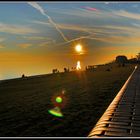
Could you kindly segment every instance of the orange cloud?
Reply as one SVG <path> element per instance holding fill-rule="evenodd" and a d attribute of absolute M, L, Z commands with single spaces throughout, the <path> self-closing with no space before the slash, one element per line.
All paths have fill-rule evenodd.
<path fill-rule="evenodd" d="M 3 48 L 5 48 L 5 46 L 0 44 L 0 49 Z"/>
<path fill-rule="evenodd" d="M 106 37 L 92 38 L 94 39 L 105 42 L 110 43 L 140 43 L 140 39 L 139 36 L 132 36 L 134 37 L 130 36 L 129 37 L 127 36 L 109 36 L 111 37 Z"/>
<path fill-rule="evenodd" d="M 21 44 L 17 44 L 17 46 L 22 48 L 25 49 L 33 45 L 28 43 L 23 43 Z"/>

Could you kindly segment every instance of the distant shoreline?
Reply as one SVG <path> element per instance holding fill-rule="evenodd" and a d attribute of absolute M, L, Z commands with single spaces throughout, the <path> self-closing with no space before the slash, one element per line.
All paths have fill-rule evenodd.
<path fill-rule="evenodd" d="M 54 73 L 51 72 L 49 73 L 37 74 L 33 75 L 35 74 L 31 75 L 27 75 L 27 77 L 38 77 L 46 75 L 50 75 Z M 18 79 L 22 78 L 22 74 L 21 76 L 11 78 L 1 79 L 0 80 L 0 81 L 4 81 L 11 80 Z M 88 65 L 91 66 L 102 66 L 107 64 L 109 63 L 104 63 L 106 64 L 100 64 Z M 63 73 L 65 71 L 61 71 L 58 73 Z M 82 70 L 82 71 L 86 71 L 84 70 L 86 69 Z M 26 77 L 26 73 L 22 73 L 25 74 Z M 70 72 L 71 72 L 71 71 L 70 70 Z"/>

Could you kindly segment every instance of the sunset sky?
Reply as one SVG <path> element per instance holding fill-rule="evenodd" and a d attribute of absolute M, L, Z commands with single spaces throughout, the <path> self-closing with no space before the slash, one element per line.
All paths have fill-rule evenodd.
<path fill-rule="evenodd" d="M 138 2 L 76 2 L 30 2 L 18 2 L 20 3 L 15 2 L 11 3 L 5 2 L 0 2 L 0 74 L 0 79 L 19 77 L 24 73 L 26 75 L 33 75 L 49 73 L 51 72 L 53 68 L 58 68 L 61 72 L 65 66 L 70 68 L 75 66 L 77 61 L 80 60 L 83 67 L 90 65 L 106 63 L 113 60 L 118 55 L 125 55 L 129 58 L 134 57 L 140 50 L 140 3 Z M 79 42 L 83 47 L 84 53 L 81 55 L 79 55 L 75 52 L 74 47 Z"/>

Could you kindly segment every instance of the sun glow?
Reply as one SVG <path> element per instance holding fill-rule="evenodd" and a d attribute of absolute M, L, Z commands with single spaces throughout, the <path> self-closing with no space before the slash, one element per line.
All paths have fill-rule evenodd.
<path fill-rule="evenodd" d="M 79 43 L 75 48 L 75 49 L 77 52 L 81 52 L 82 51 L 82 47 Z"/>

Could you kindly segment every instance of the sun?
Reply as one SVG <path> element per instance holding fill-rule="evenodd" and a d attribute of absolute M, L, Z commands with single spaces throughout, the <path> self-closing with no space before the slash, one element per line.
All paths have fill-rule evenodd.
<path fill-rule="evenodd" d="M 81 52 L 82 51 L 82 47 L 79 43 L 75 48 L 75 49 L 77 52 Z"/>

